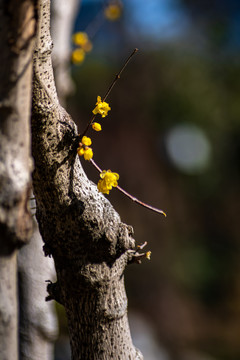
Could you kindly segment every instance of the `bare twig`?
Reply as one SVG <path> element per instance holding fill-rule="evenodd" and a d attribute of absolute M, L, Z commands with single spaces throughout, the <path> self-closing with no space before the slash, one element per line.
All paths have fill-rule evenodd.
<path fill-rule="evenodd" d="M 123 66 L 120 71 L 116 74 L 115 78 L 109 87 L 102 101 L 105 101 L 110 93 L 112 89 L 116 83 L 119 78 L 120 80 L 120 77 L 122 73 L 128 64 L 131 59 L 136 53 L 138 50 L 136 47 L 131 54 L 129 56 L 125 62 Z"/>
<path fill-rule="evenodd" d="M 147 241 L 146 240 L 143 244 L 137 245 L 137 247 L 140 251 L 141 250 L 147 245 Z"/>
<path fill-rule="evenodd" d="M 136 203 L 154 212 L 164 215 L 166 218 L 166 213 L 164 211 L 147 204 L 139 200 L 135 197 L 130 194 L 119 186 L 116 186 L 116 188 L 126 196 Z M 93 159 L 90 159 L 90 161 L 95 168 L 101 173 L 102 172 L 101 168 L 97 165 Z"/>
<path fill-rule="evenodd" d="M 106 100 L 110 93 L 117 81 L 120 77 L 125 68 L 128 64 L 131 59 L 138 50 L 136 47 L 134 50 L 127 59 L 124 64 L 120 70 L 116 75 L 114 79 L 108 89 L 102 100 L 103 102 Z M 91 118 L 86 127 L 84 131 L 80 136 L 81 139 L 87 132 L 89 128 L 92 124 L 95 119 L 96 115 L 95 113 Z"/>

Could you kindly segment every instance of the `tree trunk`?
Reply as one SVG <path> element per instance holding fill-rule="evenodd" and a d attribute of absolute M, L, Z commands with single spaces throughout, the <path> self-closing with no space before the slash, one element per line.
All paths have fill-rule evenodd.
<path fill-rule="evenodd" d="M 17 0 L 0 0 L 0 45 L 1 49 L 0 56 L 0 134 L 0 275 L 1 279 L 0 290 L 0 360 L 18 359 L 17 322 L 17 295 L 16 286 L 17 282 L 16 255 L 16 249 L 28 241 L 31 234 L 32 218 L 27 206 L 31 187 L 30 127 L 31 86 L 32 72 L 32 55 L 36 21 L 35 14 L 35 0 L 29 0 L 21 1 Z"/>
<path fill-rule="evenodd" d="M 79 139 L 76 126 L 68 114 L 59 104 L 57 97 L 52 73 L 51 54 L 52 44 L 49 31 L 50 5 L 49 0 L 42 0 L 39 14 L 38 39 L 34 59 L 33 104 L 32 126 L 33 142 L 33 154 L 35 161 L 35 170 L 33 176 L 34 188 L 37 204 L 37 217 L 41 233 L 45 244 L 44 248 L 46 255 L 53 255 L 57 274 L 57 283 L 48 285 L 49 299 L 53 298 L 62 303 L 66 310 L 68 321 L 72 353 L 72 358 L 76 360 L 107 359 L 142 359 L 141 353 L 133 346 L 128 325 L 127 312 L 127 301 L 124 285 L 124 270 L 128 262 L 132 257 L 132 250 L 135 246 L 132 228 L 122 223 L 119 216 L 105 197 L 99 193 L 95 184 L 88 180 L 76 155 Z"/>
<path fill-rule="evenodd" d="M 0 73 L 0 81 L 1 85 L 0 90 L 0 167 L 0 212 L 1 254 L 10 254 L 18 247 L 28 239 L 31 232 L 32 218 L 27 206 L 31 189 L 30 134 L 31 79 L 32 77 L 32 57 L 33 41 L 35 32 L 34 5 L 34 1 L 8 1 L 0 0 L 0 44 L 1 48 L 0 57 L 1 68 Z"/>
<path fill-rule="evenodd" d="M 18 341 L 17 324 L 18 320 L 17 301 L 17 292 L 16 269 L 16 252 L 8 257 L 0 256 L 0 273 L 1 277 L 0 288 L 0 351 L 0 360 L 13 360 L 18 359 Z"/>
<path fill-rule="evenodd" d="M 77 15 L 80 4 L 80 0 L 60 0 L 52 2 L 51 30 L 54 46 L 52 55 L 53 65 L 55 76 L 55 80 L 58 96 L 59 101 L 62 106 L 65 106 L 66 102 L 66 97 L 70 95 L 74 91 L 75 87 L 71 77 L 70 65 L 71 51 L 71 36 L 75 19 Z"/>
<path fill-rule="evenodd" d="M 19 300 L 19 348 L 20 360 L 53 360 L 54 356 L 54 342 L 57 336 L 57 323 L 54 304 L 44 301 L 47 295 L 45 279 L 54 279 L 55 275 L 54 263 L 52 259 L 44 257 L 42 247 L 43 245 L 36 220 L 34 220 L 34 228 L 30 243 L 22 248 L 19 252 L 18 257 L 18 278 Z"/>

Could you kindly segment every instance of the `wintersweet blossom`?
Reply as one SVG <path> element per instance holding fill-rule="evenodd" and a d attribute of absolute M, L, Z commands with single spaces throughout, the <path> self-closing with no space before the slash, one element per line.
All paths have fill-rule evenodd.
<path fill-rule="evenodd" d="M 80 147 L 82 146 L 78 147 L 77 152 L 79 156 L 83 156 L 85 151 L 84 147 Z"/>
<path fill-rule="evenodd" d="M 92 143 L 91 138 L 87 137 L 88 136 L 83 136 L 81 140 L 82 143 L 86 146 L 90 146 Z"/>
<path fill-rule="evenodd" d="M 108 103 L 104 101 L 102 101 L 100 95 L 99 97 L 98 95 L 97 100 L 96 106 L 92 112 L 96 115 L 98 113 L 103 117 L 107 116 L 108 115 L 108 111 L 112 109 L 110 108 Z"/>
<path fill-rule="evenodd" d="M 96 122 L 95 121 L 92 125 L 92 128 L 96 131 L 101 131 L 102 130 L 101 126 L 102 125 Z"/>
<path fill-rule="evenodd" d="M 146 258 L 149 260 L 150 260 L 151 256 L 151 251 L 149 251 L 145 253 Z"/>
<path fill-rule="evenodd" d="M 118 19 L 121 15 L 122 10 L 120 6 L 117 4 L 111 4 L 105 8 L 104 14 L 107 19 L 111 21 L 114 21 Z"/>
<path fill-rule="evenodd" d="M 93 156 L 93 149 L 88 146 L 92 144 L 92 143 L 91 139 L 89 137 L 85 136 L 83 136 L 80 143 L 79 144 L 79 148 L 78 146 L 77 152 L 79 156 L 84 156 L 85 161 L 86 160 L 90 160 Z"/>
<path fill-rule="evenodd" d="M 91 51 L 92 47 L 92 44 L 88 37 L 87 33 L 85 32 L 78 32 L 74 34 L 73 33 L 72 40 L 75 45 L 80 46 L 83 50 L 87 52 Z"/>
<path fill-rule="evenodd" d="M 77 32 L 73 34 L 72 39 L 72 40 L 75 45 L 79 45 L 80 46 L 85 45 L 88 41 L 88 36 L 86 32 Z"/>
<path fill-rule="evenodd" d="M 93 155 L 93 152 L 91 148 L 86 147 L 84 153 L 84 158 L 85 160 L 89 160 L 92 159 Z"/>
<path fill-rule="evenodd" d="M 114 187 L 118 186 L 118 182 L 117 182 L 119 178 L 119 174 L 118 173 L 114 173 L 110 170 L 103 170 L 100 174 L 100 178 L 101 178 L 98 183 L 98 190 L 103 193 L 105 194 L 109 194 L 109 191 Z"/>
<path fill-rule="evenodd" d="M 93 155 L 93 150 L 87 146 L 84 147 L 81 143 L 79 148 L 78 146 L 77 152 L 79 156 L 84 156 L 85 161 L 86 160 L 88 160 L 92 159 Z"/>
<path fill-rule="evenodd" d="M 85 58 L 85 51 L 83 49 L 79 48 L 78 48 L 74 50 L 73 49 L 72 56 L 72 63 L 75 64 L 79 64 L 83 62 Z"/>

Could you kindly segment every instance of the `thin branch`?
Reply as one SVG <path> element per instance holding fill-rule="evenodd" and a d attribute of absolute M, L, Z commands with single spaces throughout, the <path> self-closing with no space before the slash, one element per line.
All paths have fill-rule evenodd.
<path fill-rule="evenodd" d="M 116 188 L 126 196 L 132 200 L 134 202 L 154 212 L 164 215 L 166 218 L 166 213 L 164 211 L 147 204 L 139 200 L 135 197 L 130 194 L 119 186 L 116 186 Z M 90 161 L 95 168 L 101 173 L 102 172 L 101 168 L 97 165 L 93 159 L 90 159 Z"/>
<path fill-rule="evenodd" d="M 93 159 L 90 159 L 90 161 L 92 164 L 99 172 L 100 174 L 102 171 L 102 169 L 97 165 Z"/>
<path fill-rule="evenodd" d="M 92 124 L 95 119 L 96 115 L 95 113 L 91 118 L 88 124 L 87 125 L 87 126 L 82 134 L 80 134 L 80 138 L 82 138 L 87 132 L 89 128 Z"/>
<path fill-rule="evenodd" d="M 123 66 L 120 71 L 116 74 L 115 78 L 109 87 L 102 101 L 105 101 L 110 93 L 112 89 L 116 83 L 119 78 L 120 80 L 120 77 L 122 73 L 126 67 L 133 56 L 135 55 L 138 50 L 136 47 L 134 50 L 129 56 L 125 62 Z"/>
<path fill-rule="evenodd" d="M 138 50 L 136 47 L 134 50 L 127 59 L 124 64 L 120 70 L 116 75 L 114 79 L 108 89 L 102 100 L 103 102 L 106 100 L 110 93 L 117 81 L 120 77 L 125 68 L 128 64 L 131 59 L 135 54 Z M 81 139 L 87 132 L 89 128 L 92 124 L 95 119 L 95 118 L 97 114 L 94 114 L 91 118 L 84 131 L 80 136 Z"/>
<path fill-rule="evenodd" d="M 137 248 L 141 250 L 147 245 L 147 241 L 146 240 L 143 244 L 137 245 Z"/>

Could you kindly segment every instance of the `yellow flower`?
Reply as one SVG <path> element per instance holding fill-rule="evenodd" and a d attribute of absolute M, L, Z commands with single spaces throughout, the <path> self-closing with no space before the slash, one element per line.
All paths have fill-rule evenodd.
<path fill-rule="evenodd" d="M 72 63 L 75 64 L 79 64 L 83 62 L 85 58 L 85 51 L 83 49 L 79 48 L 78 48 L 74 50 L 73 49 L 72 56 Z"/>
<path fill-rule="evenodd" d="M 149 261 L 151 257 L 151 251 L 149 251 L 145 253 L 145 256 Z"/>
<path fill-rule="evenodd" d="M 92 50 L 92 44 L 88 37 L 87 33 L 83 32 L 78 32 L 74 34 L 73 33 L 72 39 L 73 43 L 78 46 L 82 48 L 85 52 L 88 52 Z"/>
<path fill-rule="evenodd" d="M 105 16 L 108 20 L 113 21 L 117 20 L 121 15 L 122 10 L 120 6 L 117 4 L 111 4 L 105 8 L 104 12 Z"/>
<path fill-rule="evenodd" d="M 84 155 L 85 149 L 84 148 L 80 146 L 79 148 L 78 146 L 77 152 L 79 156 L 80 156 Z"/>
<path fill-rule="evenodd" d="M 83 136 L 81 142 L 79 144 L 79 148 L 78 146 L 77 152 L 79 156 L 84 156 L 85 161 L 86 160 L 90 160 L 93 156 L 93 152 L 91 148 L 87 145 L 91 145 L 92 142 L 90 138 L 86 136 Z"/>
<path fill-rule="evenodd" d="M 102 192 L 104 194 L 109 194 L 109 190 L 103 180 L 99 180 L 97 185 L 99 192 Z"/>
<path fill-rule="evenodd" d="M 86 148 L 84 152 L 84 158 L 85 160 L 89 160 L 92 159 L 93 155 L 93 152 L 91 148 Z"/>
<path fill-rule="evenodd" d="M 80 144 L 80 146 L 77 150 L 78 155 L 80 156 L 84 156 L 85 161 L 86 160 L 90 160 L 93 156 L 93 152 L 91 148 L 87 147 L 85 147 Z"/>
<path fill-rule="evenodd" d="M 74 34 L 73 33 L 72 40 L 75 45 L 82 46 L 86 45 L 89 40 L 88 37 L 87 33 L 83 32 L 78 32 Z"/>
<path fill-rule="evenodd" d="M 92 112 L 96 115 L 98 113 L 103 117 L 107 116 L 108 115 L 108 111 L 112 109 L 109 106 L 109 104 L 103 101 L 102 103 L 101 98 L 99 95 L 97 98 L 97 101 L 96 106 Z"/>
<path fill-rule="evenodd" d="M 83 136 L 81 140 L 82 143 L 86 146 L 90 146 L 92 143 L 91 138 L 87 137 L 88 136 Z"/>
<path fill-rule="evenodd" d="M 92 124 L 92 128 L 96 131 L 101 131 L 102 129 L 100 124 L 95 122 Z"/>
<path fill-rule="evenodd" d="M 101 178 L 98 183 L 98 190 L 103 193 L 109 194 L 109 191 L 114 187 L 118 186 L 118 182 L 116 181 L 119 179 L 119 175 L 120 174 L 111 172 L 111 170 L 105 170 L 101 172 L 100 177 Z"/>

